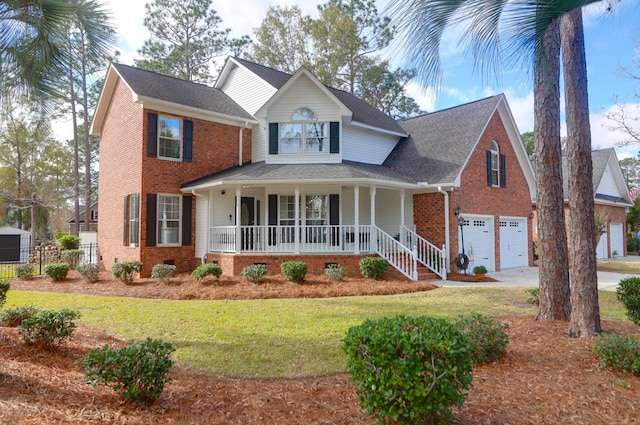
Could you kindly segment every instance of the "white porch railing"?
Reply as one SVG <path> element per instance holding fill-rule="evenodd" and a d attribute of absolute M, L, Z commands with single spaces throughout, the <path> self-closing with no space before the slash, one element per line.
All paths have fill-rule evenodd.
<path fill-rule="evenodd" d="M 413 250 L 403 245 L 397 240 L 377 227 L 375 227 L 376 245 L 376 253 L 387 260 L 395 268 L 409 278 L 415 281 L 418 280 L 417 262 L 415 249 Z"/>
<path fill-rule="evenodd" d="M 415 247 L 417 254 L 417 260 L 426 267 L 444 280 L 446 280 L 447 274 L 447 270 L 446 266 L 447 262 L 446 253 L 446 246 L 444 246 L 440 249 L 410 229 L 405 226 L 401 226 L 400 231 L 400 240 L 408 247 Z"/>
<path fill-rule="evenodd" d="M 357 227 L 353 225 L 314 225 L 300 226 L 296 237 L 296 226 L 241 226 L 239 234 L 241 240 L 237 241 L 236 230 L 235 226 L 210 227 L 209 252 L 237 253 L 316 253 L 339 252 L 372 252 L 372 227 L 368 225 L 361 225 Z"/>

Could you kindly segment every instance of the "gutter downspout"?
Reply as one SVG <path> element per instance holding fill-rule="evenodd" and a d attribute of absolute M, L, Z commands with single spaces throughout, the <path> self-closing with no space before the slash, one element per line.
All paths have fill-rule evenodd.
<path fill-rule="evenodd" d="M 449 197 L 448 192 L 442 190 L 441 186 L 438 186 L 438 192 L 444 195 L 444 201 L 445 227 L 446 231 L 445 236 L 446 262 L 447 272 L 450 273 L 451 271 L 449 258 L 448 258 L 450 250 L 450 234 L 449 211 Z"/>
<path fill-rule="evenodd" d="M 242 158 L 243 156 L 243 130 L 248 127 L 248 123 L 246 120 L 239 128 L 239 150 L 238 165 L 240 168 L 243 164 Z"/>
<path fill-rule="evenodd" d="M 206 236 L 206 246 L 205 253 L 202 255 L 201 260 L 201 264 L 205 264 L 208 251 L 209 243 L 209 232 L 207 229 Z M 191 192 L 193 196 L 200 198 L 208 198 L 202 194 L 198 194 L 195 190 L 196 189 L 192 189 Z M 208 211 L 208 204 L 207 206 L 207 213 Z"/>

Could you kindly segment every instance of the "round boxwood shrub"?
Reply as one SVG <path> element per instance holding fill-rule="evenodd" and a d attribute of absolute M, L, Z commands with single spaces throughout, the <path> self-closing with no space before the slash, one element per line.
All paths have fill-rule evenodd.
<path fill-rule="evenodd" d="M 640 325 L 640 277 L 631 277 L 620 280 L 616 293 L 618 300 L 622 302 L 626 309 L 627 315 L 632 322 L 637 325 Z"/>
<path fill-rule="evenodd" d="M 34 266 L 31 264 L 26 263 L 24 264 L 20 264 L 16 265 L 14 269 L 15 275 L 18 279 L 26 280 L 34 276 L 35 272 Z"/>
<path fill-rule="evenodd" d="M 460 317 L 456 323 L 456 325 L 461 332 L 466 335 L 469 342 L 472 364 L 477 365 L 485 363 L 490 363 L 501 358 L 506 354 L 508 342 L 508 336 L 506 332 L 508 328 L 508 324 L 496 321 L 491 317 L 482 315 L 474 312 Z"/>
<path fill-rule="evenodd" d="M 160 279 L 161 283 L 168 284 L 170 280 L 176 269 L 176 266 L 171 264 L 157 264 L 152 267 L 152 271 L 151 276 L 153 278 Z"/>
<path fill-rule="evenodd" d="M 260 282 L 267 272 L 267 267 L 263 264 L 252 264 L 254 265 L 249 265 L 243 268 L 241 274 L 244 279 L 251 282 Z"/>
<path fill-rule="evenodd" d="M 348 357 L 347 368 L 361 400 L 361 406 L 376 417 L 378 423 L 421 424 L 445 421 L 452 416 L 451 406 L 463 404 L 472 381 L 470 349 L 467 338 L 451 323 L 443 319 L 425 316 L 413 317 L 398 316 L 393 318 L 370 320 L 348 330 L 343 347 Z"/>
<path fill-rule="evenodd" d="M 306 262 L 289 261 L 281 263 L 281 272 L 284 277 L 288 280 L 297 283 L 303 281 L 306 276 L 308 268 Z"/>
<path fill-rule="evenodd" d="M 0 309 L 4 305 L 6 301 L 7 293 L 9 291 L 10 287 L 10 282 L 4 279 L 0 279 Z"/>
<path fill-rule="evenodd" d="M 194 280 L 201 284 L 204 282 L 205 278 L 209 276 L 213 276 L 218 279 L 222 275 L 222 271 L 221 267 L 217 264 L 211 263 L 206 263 L 199 266 L 193 271 L 191 275 Z"/>
<path fill-rule="evenodd" d="M 129 260 L 115 263 L 112 267 L 112 275 L 126 284 L 131 284 L 136 278 L 142 269 L 143 263 L 139 261 Z"/>
<path fill-rule="evenodd" d="M 388 263 L 386 259 L 379 257 L 363 257 L 359 262 L 359 264 L 362 275 L 368 278 L 377 280 L 383 276 L 387 269 Z"/>
<path fill-rule="evenodd" d="M 603 366 L 621 370 L 626 373 L 632 373 L 636 375 L 640 375 L 640 347 L 635 337 L 624 337 L 617 334 L 608 334 L 604 333 L 599 335 L 595 342 L 594 351 L 599 358 Z"/>
<path fill-rule="evenodd" d="M 96 282 L 99 278 L 99 274 L 100 268 L 97 264 L 90 263 L 80 264 L 76 269 L 83 278 L 87 283 L 92 283 Z"/>
<path fill-rule="evenodd" d="M 60 344 L 62 340 L 68 337 L 72 334 L 76 327 L 75 319 L 80 317 L 80 312 L 64 309 L 59 311 L 51 310 L 39 310 L 33 315 L 22 321 L 17 330 L 27 344 L 41 344 L 47 347 Z"/>
<path fill-rule="evenodd" d="M 70 269 L 70 265 L 65 262 L 61 262 L 57 263 L 53 263 L 46 265 L 43 269 L 44 274 L 49 277 L 53 281 L 61 281 L 65 279 Z"/>

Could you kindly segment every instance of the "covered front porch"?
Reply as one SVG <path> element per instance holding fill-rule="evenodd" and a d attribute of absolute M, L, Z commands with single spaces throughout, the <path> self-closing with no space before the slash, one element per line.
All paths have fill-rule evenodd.
<path fill-rule="evenodd" d="M 414 183 L 396 179 L 354 177 L 354 170 L 362 172 L 361 167 L 338 164 L 325 165 L 319 170 L 307 165 L 297 170 L 295 166 L 261 166 L 247 171 L 253 164 L 236 171 L 236 175 L 224 176 L 194 185 L 190 190 L 196 197 L 196 253 L 200 257 L 210 254 L 257 255 L 355 255 L 378 255 L 387 259 L 391 265 L 411 279 L 417 278 L 418 263 L 422 257 L 426 263 L 432 262 L 439 275 L 446 276 L 446 249 L 431 245 L 414 232 L 413 219 L 413 190 L 418 189 Z M 264 178 L 264 168 L 273 173 L 279 171 L 300 178 L 257 180 L 258 175 Z M 337 170 L 349 172 L 344 178 L 328 175 Z M 379 170 L 379 167 L 366 165 L 367 171 Z"/>

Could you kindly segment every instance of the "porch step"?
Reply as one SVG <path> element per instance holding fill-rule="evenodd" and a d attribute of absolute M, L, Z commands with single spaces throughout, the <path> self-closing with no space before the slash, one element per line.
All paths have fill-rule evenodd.
<path fill-rule="evenodd" d="M 427 268 L 419 264 L 418 269 L 418 281 L 434 281 L 440 279 L 436 274 L 432 272 Z M 387 269 L 386 274 L 390 276 L 406 279 L 406 276 L 392 266 L 390 265 Z"/>

